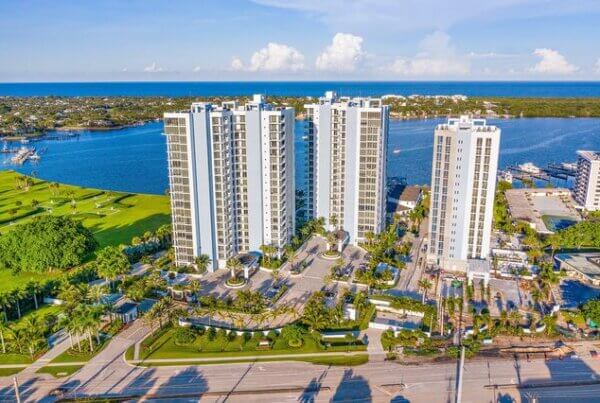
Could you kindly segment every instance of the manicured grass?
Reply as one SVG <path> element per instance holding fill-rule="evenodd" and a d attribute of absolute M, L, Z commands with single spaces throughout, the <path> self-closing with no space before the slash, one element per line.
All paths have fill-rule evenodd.
<path fill-rule="evenodd" d="M 25 368 L 21 368 L 17 367 L 15 368 L 0 368 L 0 377 L 4 376 L 8 376 L 16 374 L 23 370 Z"/>
<path fill-rule="evenodd" d="M 243 363 L 248 362 L 284 362 L 291 361 L 306 362 L 318 365 L 347 366 L 355 366 L 364 364 L 368 362 L 368 354 L 356 354 L 358 355 L 342 356 L 301 357 L 293 358 L 269 358 L 247 359 L 242 358 L 234 360 L 218 360 L 207 362 L 195 362 L 191 361 L 187 362 L 167 362 L 153 363 L 145 362 L 138 364 L 138 366 L 147 367 L 172 366 L 191 366 L 227 364 Z"/>
<path fill-rule="evenodd" d="M 110 338 L 106 337 L 101 338 L 101 344 L 98 346 L 94 344 L 94 352 L 85 351 L 79 352 L 77 350 L 77 343 L 74 342 L 74 346 L 75 346 L 73 350 L 68 350 L 59 355 L 52 360 L 51 363 L 59 363 L 82 362 L 86 362 L 92 359 L 96 355 L 107 345 Z M 87 345 L 87 340 L 81 343 Z M 95 344 L 95 337 L 94 342 Z"/>
<path fill-rule="evenodd" d="M 0 365 L 21 364 L 30 364 L 32 361 L 28 355 L 24 354 L 12 353 L 7 353 L 3 354 L 0 349 Z"/>
<path fill-rule="evenodd" d="M 0 270 L 0 292 L 7 292 L 17 288 L 22 288 L 30 281 L 37 281 L 42 282 L 60 276 L 61 272 L 34 273 L 26 272 L 20 272 L 15 276 L 10 270 Z M 0 229 L 0 233 L 2 233 L 3 229 Z"/>
<path fill-rule="evenodd" d="M 10 326 L 17 328 L 22 327 L 24 324 L 26 319 L 32 317 L 36 317 L 40 319 L 44 316 L 49 314 L 56 315 L 62 312 L 62 307 L 58 305 L 41 305 L 37 310 L 33 310 L 29 311 L 23 315 L 20 319 L 12 321 Z"/>
<path fill-rule="evenodd" d="M 36 373 L 46 373 L 58 378 L 67 376 L 71 375 L 83 367 L 82 365 L 67 365 L 63 366 L 46 366 L 39 369 Z"/>
<path fill-rule="evenodd" d="M 101 247 L 108 245 L 117 245 L 130 242 L 132 237 L 142 235 L 145 231 L 157 229 L 159 226 L 170 222 L 169 197 L 160 195 L 131 194 L 60 184 L 57 192 L 49 188 L 50 182 L 34 178 L 34 184 L 28 191 L 15 189 L 15 178 L 21 175 L 13 171 L 0 171 L 0 195 L 2 195 L 0 205 L 0 232 L 8 230 L 14 225 L 27 222 L 37 215 L 42 214 L 66 215 L 82 221 L 83 225 L 92 230 Z M 37 200 L 40 204 L 34 208 L 31 200 Z M 17 210 L 16 214 L 10 215 L 13 209 Z"/>
<path fill-rule="evenodd" d="M 0 234 L 9 231 L 17 225 L 31 220 L 35 217 L 43 214 L 64 215 L 81 221 L 83 225 L 91 230 L 99 244 L 100 248 L 109 245 L 129 244 L 134 236 L 141 236 L 144 232 L 155 230 L 162 225 L 170 222 L 170 208 L 168 196 L 122 193 L 60 184 L 57 191 L 50 188 L 50 182 L 33 178 L 34 184 L 29 190 L 18 190 L 15 186 L 17 177 L 22 176 L 14 171 L 0 171 Z M 0 293 L 25 285 L 29 280 L 45 280 L 51 277 L 59 276 L 60 272 L 43 274 L 22 272 L 15 276 L 10 271 L 0 270 Z M 40 203 L 36 208 L 32 206 L 33 199 Z M 72 199 L 75 203 L 72 209 Z M 16 210 L 16 214 L 10 214 Z"/>
<path fill-rule="evenodd" d="M 217 337 L 210 342 L 206 335 L 196 337 L 195 341 L 188 345 L 176 345 L 173 336 L 174 329 L 170 329 L 157 338 L 153 337 L 143 342 L 140 354 L 140 359 L 155 359 L 221 357 L 235 357 L 290 354 L 325 353 L 332 351 L 364 351 L 367 347 L 361 344 L 349 345 L 336 345 L 329 348 L 324 348 L 311 336 L 305 335 L 302 346 L 297 348 L 290 348 L 286 341 L 279 337 L 272 344 L 272 349 L 258 349 L 259 338 L 253 338 L 244 344 L 241 336 L 237 336 L 232 341 L 222 337 Z M 130 358 L 133 354 L 128 351 L 125 357 Z"/>

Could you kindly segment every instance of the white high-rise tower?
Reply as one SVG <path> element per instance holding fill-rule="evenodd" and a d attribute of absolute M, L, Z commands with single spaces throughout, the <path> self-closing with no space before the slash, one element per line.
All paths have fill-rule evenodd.
<path fill-rule="evenodd" d="M 354 244 L 363 241 L 367 232 L 379 233 L 385 226 L 386 178 L 386 160 L 389 110 L 378 98 L 338 98 L 330 91 L 316 103 L 304 106 L 306 110 L 308 171 L 307 190 L 307 209 L 309 217 L 322 217 L 326 219 L 329 229 L 342 228 L 349 233 L 350 242 Z"/>
<path fill-rule="evenodd" d="M 578 156 L 576 181 L 573 191 L 575 200 L 580 206 L 589 211 L 595 211 L 600 210 L 600 152 L 596 151 L 584 151 L 582 150 L 577 152 Z"/>
<path fill-rule="evenodd" d="M 489 255 L 500 138 L 500 128 L 488 125 L 484 119 L 472 119 L 467 116 L 462 116 L 458 119 L 449 119 L 447 123 L 438 125 L 435 130 L 434 139 L 430 211 L 428 260 L 440 265 L 443 269 L 453 271 L 465 271 L 470 259 L 486 259 Z"/>
<path fill-rule="evenodd" d="M 193 103 L 189 112 L 164 114 L 164 121 L 167 143 L 174 246 L 177 266 L 194 264 L 194 258 L 202 254 L 208 255 L 213 263 L 212 268 L 224 267 L 226 260 L 240 253 L 258 250 L 264 244 L 281 248 L 291 240 L 295 226 L 294 171 L 294 108 L 276 108 L 266 103 L 261 95 L 255 95 L 252 101 L 240 107 L 236 102 L 224 102 L 220 107 L 207 103 Z"/>

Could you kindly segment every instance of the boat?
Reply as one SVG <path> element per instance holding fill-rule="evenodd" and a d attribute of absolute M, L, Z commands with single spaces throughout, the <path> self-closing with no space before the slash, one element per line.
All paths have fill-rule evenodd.
<path fill-rule="evenodd" d="M 11 162 L 16 165 L 22 165 L 26 160 L 31 158 L 32 155 L 37 155 L 34 148 L 28 148 L 24 146 L 23 146 L 17 151 L 16 155 L 11 158 Z M 38 158 L 39 160 L 39 155 Z"/>
<path fill-rule="evenodd" d="M 532 163 L 531 162 L 527 162 L 522 164 L 518 165 L 519 170 L 520 170 L 527 173 L 534 174 L 539 174 L 541 173 L 541 169 Z"/>
<path fill-rule="evenodd" d="M 393 154 L 397 155 L 398 154 L 401 152 L 400 148 L 397 148 L 393 150 Z"/>
<path fill-rule="evenodd" d="M 504 171 L 500 171 L 499 173 L 499 179 L 505 181 L 509 183 L 513 183 L 513 177 L 512 173 L 508 170 Z"/>

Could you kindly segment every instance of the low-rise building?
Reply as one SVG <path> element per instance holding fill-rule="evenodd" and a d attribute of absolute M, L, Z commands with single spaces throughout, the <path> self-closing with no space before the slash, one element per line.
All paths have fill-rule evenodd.
<path fill-rule="evenodd" d="M 564 269 L 568 275 L 590 283 L 596 286 L 600 286 L 600 253 L 564 253 L 556 254 L 554 258 L 560 269 Z"/>
<path fill-rule="evenodd" d="M 399 197 L 395 210 L 395 214 L 400 216 L 404 216 L 417 207 L 423 196 L 423 188 L 419 186 L 412 185 L 404 187 Z"/>

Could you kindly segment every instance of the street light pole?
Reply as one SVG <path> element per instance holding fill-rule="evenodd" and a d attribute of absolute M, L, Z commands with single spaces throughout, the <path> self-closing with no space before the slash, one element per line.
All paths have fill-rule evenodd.
<path fill-rule="evenodd" d="M 17 403 L 21 403 L 19 388 L 17 377 L 13 377 L 15 394 L 16 401 Z"/>
<path fill-rule="evenodd" d="M 463 372 L 465 355 L 465 347 L 464 344 L 461 348 L 461 352 L 459 369 L 458 378 L 458 382 L 456 398 L 456 403 L 461 403 L 462 393 Z"/>

